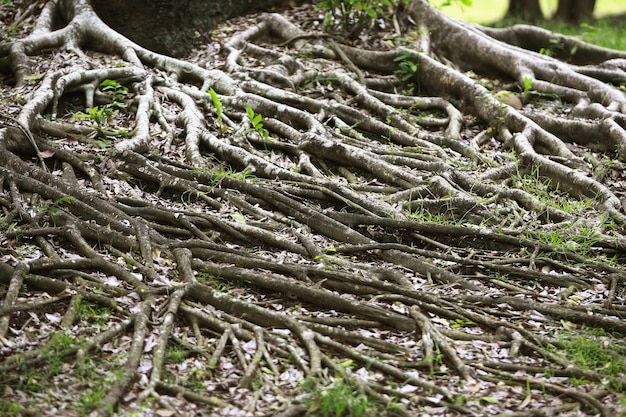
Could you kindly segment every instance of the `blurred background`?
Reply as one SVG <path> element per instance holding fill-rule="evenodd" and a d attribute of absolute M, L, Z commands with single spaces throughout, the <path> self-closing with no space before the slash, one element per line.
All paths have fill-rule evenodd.
<path fill-rule="evenodd" d="M 482 24 L 492 24 L 502 20 L 505 16 L 509 6 L 509 2 L 505 0 L 473 0 L 472 6 L 462 6 L 462 1 L 447 1 L 443 0 L 439 1 L 430 1 L 441 10 L 448 15 L 455 18 L 474 22 Z M 626 13 L 626 0 L 598 0 L 596 2 L 593 17 L 599 18 Z M 540 5 L 544 16 L 551 16 L 556 12 L 557 8 L 558 0 L 540 0 Z M 446 6 L 441 6 L 447 3 L 452 3 Z"/>

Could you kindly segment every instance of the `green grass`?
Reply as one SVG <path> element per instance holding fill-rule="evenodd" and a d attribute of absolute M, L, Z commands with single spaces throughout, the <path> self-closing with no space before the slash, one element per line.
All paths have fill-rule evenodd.
<path fill-rule="evenodd" d="M 611 335 L 600 329 L 593 329 L 583 328 L 580 333 L 562 335 L 561 340 L 562 346 L 557 351 L 573 362 L 583 370 L 587 370 L 596 371 L 606 378 L 603 383 L 611 385 L 615 389 L 620 392 L 624 392 L 626 388 L 624 385 L 624 373 L 626 373 L 626 363 L 623 356 L 626 355 L 626 347 L 619 337 Z"/>
<path fill-rule="evenodd" d="M 461 2 L 452 2 L 452 5 L 440 8 L 445 14 L 454 18 L 484 24 L 491 24 L 503 18 L 508 6 L 508 1 L 496 0 L 473 0 L 473 5 L 470 7 L 461 6 Z M 596 6 L 595 13 L 595 17 L 599 18 L 611 15 L 626 13 L 626 0 L 598 0 Z M 558 0 L 542 0 L 540 2 L 544 14 L 549 16 L 555 11 Z M 432 4 L 438 7 L 445 1 L 443 0 L 431 0 Z"/>
<path fill-rule="evenodd" d="M 395 408 L 392 404 L 383 404 L 370 397 L 361 389 L 360 390 L 350 378 L 336 377 L 330 385 L 324 386 L 320 386 L 316 380 L 309 379 L 303 382 L 304 389 L 309 391 L 312 396 L 305 401 L 309 407 L 307 415 L 323 417 L 359 417 L 382 416 L 393 416 L 397 415 Z"/>
<path fill-rule="evenodd" d="M 626 37 L 624 28 L 626 24 L 614 19 L 603 19 L 610 16 L 626 14 L 626 0 L 611 1 L 607 0 L 598 0 L 594 14 L 595 20 L 589 23 L 584 23 L 580 25 L 570 25 L 559 22 L 547 20 L 536 24 L 552 31 L 578 37 L 584 41 L 612 49 L 626 50 Z M 520 22 L 514 21 L 502 21 L 508 6 L 508 1 L 484 0 L 474 0 L 471 7 L 462 6 L 460 2 L 452 2 L 450 6 L 439 7 L 445 0 L 431 0 L 432 4 L 439 8 L 445 14 L 453 18 L 487 25 L 508 26 Z M 555 11 L 558 0 L 542 0 L 541 4 L 545 15 L 549 16 Z"/>

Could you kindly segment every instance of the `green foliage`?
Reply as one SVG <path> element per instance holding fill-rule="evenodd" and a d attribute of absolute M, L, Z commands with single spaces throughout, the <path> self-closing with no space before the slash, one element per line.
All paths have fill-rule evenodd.
<path fill-rule="evenodd" d="M 0 0 L 0 3 L 6 5 L 13 7 L 14 5 L 12 1 L 10 0 Z"/>
<path fill-rule="evenodd" d="M 416 87 L 415 82 L 417 74 L 419 70 L 419 65 L 416 61 L 417 55 L 415 52 L 408 50 L 403 50 L 394 60 L 398 65 L 398 69 L 393 73 L 399 77 L 406 88 L 405 89 L 404 93 L 408 95 L 414 94 Z"/>
<path fill-rule="evenodd" d="M 67 205 L 72 203 L 73 199 L 73 197 L 71 196 L 65 196 L 55 200 L 54 204 L 57 205 L 61 206 L 62 205 Z"/>
<path fill-rule="evenodd" d="M 241 172 L 231 168 L 227 168 L 227 169 L 220 171 L 213 172 L 213 181 L 217 183 L 224 178 L 231 178 L 240 180 L 244 181 L 250 176 L 251 172 L 250 170 L 245 170 Z"/>
<path fill-rule="evenodd" d="M 534 82 L 533 78 L 529 77 L 524 77 L 524 83 L 523 90 L 523 94 L 527 94 L 532 88 L 533 80 Z"/>
<path fill-rule="evenodd" d="M 113 115 L 113 111 L 106 105 L 103 106 L 96 106 L 89 109 L 88 113 L 78 112 L 71 117 L 74 119 L 88 119 L 92 121 L 99 126 L 106 126 L 108 123 L 108 119 Z"/>
<path fill-rule="evenodd" d="M 399 69 L 394 73 L 399 76 L 404 83 L 414 78 L 420 68 L 417 62 L 415 62 L 417 56 L 415 52 L 409 51 L 403 51 L 399 56 L 394 59 L 394 62 L 398 63 Z"/>
<path fill-rule="evenodd" d="M 100 83 L 100 87 L 101 91 L 106 92 L 112 99 L 112 103 L 109 104 L 115 108 L 125 108 L 126 106 L 122 102 L 126 97 L 128 93 L 128 89 L 115 80 L 105 79 Z"/>
<path fill-rule="evenodd" d="M 7 417 L 15 417 L 23 415 L 22 410 L 22 406 L 17 402 L 11 402 L 0 400 L 0 415 Z"/>
<path fill-rule="evenodd" d="M 546 231 L 542 230 L 527 232 L 527 238 L 543 243 L 547 244 L 553 247 L 555 252 L 573 252 L 578 253 L 583 256 L 589 254 L 600 240 L 596 232 L 593 227 L 578 225 L 576 223 L 568 226 Z"/>
<path fill-rule="evenodd" d="M 340 31 L 344 34 L 350 36 L 358 35 L 364 29 L 370 27 L 374 20 L 379 19 L 387 20 L 392 14 L 385 12 L 390 8 L 394 8 L 403 3 L 407 4 L 408 0 L 321 0 L 318 4 L 319 8 L 326 12 L 324 22 L 324 26 L 328 32 L 334 32 Z"/>
<path fill-rule="evenodd" d="M 46 75 L 43 73 L 35 73 L 37 74 L 32 74 L 24 77 L 24 80 L 27 81 L 36 81 L 41 79 Z"/>
<path fill-rule="evenodd" d="M 78 305 L 76 314 L 78 318 L 85 321 L 92 322 L 97 325 L 102 326 L 106 325 L 110 317 L 112 311 L 110 307 L 106 307 L 95 304 L 83 301 Z"/>
<path fill-rule="evenodd" d="M 267 140 L 269 136 L 269 131 L 264 128 L 262 121 L 262 116 L 259 114 L 255 114 L 254 110 L 250 107 L 246 107 L 247 116 L 253 128 L 245 132 L 247 133 L 250 131 L 255 131 L 260 134 L 263 139 Z"/>
<path fill-rule="evenodd" d="M 181 347 L 174 346 L 174 347 L 171 346 L 167 348 L 165 358 L 165 363 L 172 364 L 178 364 L 183 363 L 185 359 L 189 356 L 189 351 Z"/>
<path fill-rule="evenodd" d="M 532 172 L 523 175 L 518 172 L 512 176 L 513 183 L 519 188 L 534 196 L 545 205 L 568 213 L 577 214 L 581 214 L 593 204 L 593 199 L 587 198 L 576 200 L 566 193 L 560 192 L 558 183 L 554 184 L 551 178 L 540 175 L 540 167 L 533 167 Z"/>
<path fill-rule="evenodd" d="M 303 388 L 312 395 L 307 401 L 309 407 L 309 411 L 307 415 L 314 415 L 324 417 L 351 417 L 384 416 L 394 415 L 392 406 L 379 403 L 371 398 L 350 379 L 338 377 L 328 386 L 320 386 L 315 379 L 308 379 L 303 382 Z"/>
<path fill-rule="evenodd" d="M 100 83 L 100 87 L 101 91 L 108 95 L 111 101 L 104 105 L 92 107 L 87 113 L 79 112 L 72 116 L 73 119 L 87 119 L 92 121 L 99 127 L 107 126 L 110 119 L 116 111 L 127 106 L 121 101 L 125 99 L 128 92 L 127 88 L 123 86 L 118 82 L 114 80 L 106 79 Z"/>
<path fill-rule="evenodd" d="M 99 406 L 105 398 L 108 392 L 108 387 L 104 386 L 100 386 L 93 388 L 88 388 L 82 391 L 77 404 L 77 409 L 83 416 L 94 410 Z"/>
<path fill-rule="evenodd" d="M 459 4 L 459 2 L 462 6 L 466 6 L 469 7 L 473 5 L 473 1 L 471 0 L 444 0 L 440 5 L 439 7 L 446 7 L 450 6 L 454 4 Z"/>
<path fill-rule="evenodd" d="M 218 96 L 216 92 L 215 92 L 212 87 L 209 91 L 216 113 L 217 117 L 217 121 L 216 119 L 217 125 L 221 128 L 223 128 L 223 108 L 222 103 Z"/>
<path fill-rule="evenodd" d="M 591 329 L 583 328 L 581 333 L 569 334 L 561 338 L 561 344 L 558 350 L 582 369 L 596 371 L 605 377 L 607 382 L 620 391 L 624 392 L 626 388 L 623 377 L 626 372 L 626 345 L 619 339 L 601 329 Z"/>

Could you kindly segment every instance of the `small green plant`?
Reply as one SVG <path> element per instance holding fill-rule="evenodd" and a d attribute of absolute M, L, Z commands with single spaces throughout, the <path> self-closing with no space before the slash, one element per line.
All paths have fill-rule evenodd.
<path fill-rule="evenodd" d="M 104 386 L 101 386 L 97 388 L 88 388 L 82 391 L 80 396 L 78 400 L 77 409 L 82 415 L 86 415 L 97 408 L 102 402 L 105 398 L 107 394 L 108 388 Z"/>
<path fill-rule="evenodd" d="M 93 121 L 96 125 L 100 126 L 104 126 L 108 125 L 108 120 L 113 114 L 113 110 L 106 105 L 102 106 L 96 106 L 89 109 L 88 113 L 80 112 L 77 113 L 72 116 L 73 119 L 87 119 Z"/>
<path fill-rule="evenodd" d="M 592 205 L 594 201 L 590 198 L 586 198 L 577 200 L 572 198 L 568 195 L 559 191 L 559 183 L 553 184 L 552 179 L 541 175 L 540 168 L 535 166 L 530 173 L 522 174 L 518 172 L 512 176 L 514 184 L 519 188 L 533 195 L 547 206 L 570 213 L 581 213 Z"/>
<path fill-rule="evenodd" d="M 126 96 L 128 92 L 127 88 L 122 85 L 118 81 L 106 79 L 100 83 L 100 90 L 110 97 L 110 102 L 103 105 L 90 108 L 87 113 L 79 112 L 72 116 L 73 119 L 87 119 L 92 121 L 99 127 L 103 127 L 108 126 L 110 118 L 114 115 L 115 111 L 127 107 L 122 101 Z"/>
<path fill-rule="evenodd" d="M 524 95 L 528 94 L 528 92 L 532 89 L 533 81 L 534 81 L 532 77 L 524 77 L 524 81 L 523 92 Z"/>
<path fill-rule="evenodd" d="M 626 363 L 623 359 L 626 355 L 626 345 L 618 339 L 607 333 L 601 329 L 589 329 L 583 327 L 581 334 L 567 334 L 561 338 L 561 345 L 559 350 L 568 358 L 574 362 L 582 369 L 591 370 L 601 373 L 612 386 L 622 392 L 626 387 L 622 386 L 623 380 L 623 376 L 626 372 Z"/>
<path fill-rule="evenodd" d="M 452 329 L 456 329 L 466 327 L 471 327 L 476 325 L 477 324 L 473 322 L 468 320 L 460 319 L 456 319 L 455 322 L 450 324 L 450 328 Z"/>
<path fill-rule="evenodd" d="M 19 403 L 15 402 L 8 402 L 0 399 L 0 415 L 8 417 L 15 417 L 23 415 L 22 411 L 22 407 Z"/>
<path fill-rule="evenodd" d="M 72 203 L 74 198 L 71 196 L 65 196 L 55 200 L 54 204 L 57 205 L 61 206 L 64 205 L 68 205 Z"/>
<path fill-rule="evenodd" d="M 188 357 L 189 353 L 186 349 L 179 347 L 168 347 L 165 357 L 165 362 L 173 364 L 179 364 L 183 362 Z"/>
<path fill-rule="evenodd" d="M 395 8 L 402 2 L 406 3 L 408 0 L 321 0 L 318 4 L 319 8 L 326 12 L 324 22 L 324 26 L 328 32 L 334 32 L 340 31 L 347 36 L 356 36 L 364 29 L 370 27 L 373 22 L 377 19 L 386 19 L 393 14 L 385 12 L 390 8 Z"/>
<path fill-rule="evenodd" d="M 385 406 L 372 400 L 361 390 L 357 387 L 351 379 L 338 377 L 337 376 L 329 386 L 321 387 L 314 381 L 305 381 L 303 388 L 311 393 L 311 397 L 308 401 L 310 415 L 318 415 L 324 417 L 343 417 L 347 416 L 358 417 L 388 415 L 385 411 Z"/>
<path fill-rule="evenodd" d="M 211 181 L 213 185 L 217 185 L 225 178 L 231 178 L 237 180 L 246 181 L 251 174 L 250 170 L 239 171 L 229 167 L 226 168 L 218 171 L 213 171 Z"/>
<path fill-rule="evenodd" d="M 407 82 L 413 79 L 417 73 L 419 69 L 419 65 L 415 61 L 417 57 L 416 53 L 412 51 L 405 51 L 400 52 L 402 53 L 394 59 L 394 62 L 398 63 L 399 69 L 394 73 L 399 76 L 403 82 Z"/>
<path fill-rule="evenodd" d="M 111 100 L 110 106 L 114 108 L 124 108 L 127 106 L 121 101 L 125 99 L 128 93 L 128 89 L 115 80 L 106 79 L 100 83 L 100 89 L 108 95 L 110 96 Z"/>
<path fill-rule="evenodd" d="M 111 313 L 111 308 L 92 304 L 87 302 L 82 301 L 78 306 L 76 314 L 82 320 L 92 322 L 100 326 L 105 325 L 108 321 L 110 317 Z"/>
<path fill-rule="evenodd" d="M 216 123 L 221 130 L 223 127 L 223 106 L 221 101 L 219 97 L 212 87 L 209 91 L 216 113 L 217 117 Z"/>
<path fill-rule="evenodd" d="M 254 110 L 250 107 L 246 107 L 246 111 L 248 119 L 252 126 L 252 129 L 249 129 L 245 132 L 247 133 L 251 131 L 255 131 L 265 140 L 267 140 L 269 136 L 269 131 L 264 128 L 262 121 L 262 116 L 259 114 L 255 114 Z"/>

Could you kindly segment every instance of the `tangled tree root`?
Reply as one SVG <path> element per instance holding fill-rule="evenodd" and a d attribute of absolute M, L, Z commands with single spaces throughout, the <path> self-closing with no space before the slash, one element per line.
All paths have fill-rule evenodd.
<path fill-rule="evenodd" d="M 423 1 L 415 0 L 405 12 L 427 30 L 413 43 L 397 42 L 387 50 L 348 47 L 326 36 L 297 27 L 280 14 L 267 15 L 223 44 L 223 62 L 194 63 L 156 54 L 137 46 L 102 23 L 85 0 L 49 1 L 29 35 L 2 46 L 0 67 L 11 72 L 15 85 L 9 96 L 18 101 L 0 120 L 0 185 L 3 303 L 0 308 L 1 372 L 5 388 L 2 410 L 19 403 L 16 413 L 113 413 L 117 406 L 142 412 L 293 416 L 316 412 L 331 403 L 353 411 L 364 405 L 372 415 L 460 414 L 521 415 L 579 413 L 616 415 L 624 381 L 624 257 L 623 171 L 626 100 L 620 85 L 626 80 L 624 52 L 605 50 L 528 26 L 495 31 L 449 21 Z M 558 39 L 569 56 L 552 57 L 533 52 Z"/>

